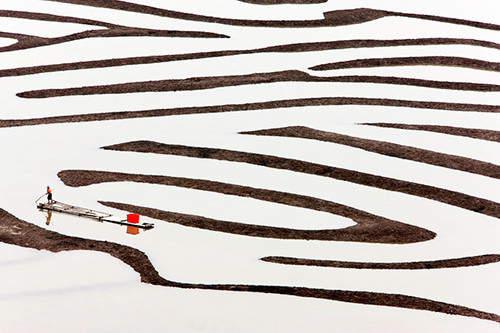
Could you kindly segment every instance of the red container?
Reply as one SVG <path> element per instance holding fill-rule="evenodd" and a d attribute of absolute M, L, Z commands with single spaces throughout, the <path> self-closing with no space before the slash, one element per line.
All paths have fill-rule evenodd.
<path fill-rule="evenodd" d="M 127 222 L 132 223 L 139 223 L 139 216 L 141 215 L 137 214 L 127 214 Z"/>

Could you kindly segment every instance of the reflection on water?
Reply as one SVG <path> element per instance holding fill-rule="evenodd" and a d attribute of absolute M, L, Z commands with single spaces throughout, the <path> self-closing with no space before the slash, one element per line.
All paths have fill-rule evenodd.
<path fill-rule="evenodd" d="M 130 234 L 135 235 L 139 234 L 139 228 L 135 227 L 127 226 L 127 234 Z"/>
<path fill-rule="evenodd" d="M 52 211 L 48 210 L 47 212 L 46 210 L 46 225 L 50 225 L 51 220 L 52 216 Z"/>

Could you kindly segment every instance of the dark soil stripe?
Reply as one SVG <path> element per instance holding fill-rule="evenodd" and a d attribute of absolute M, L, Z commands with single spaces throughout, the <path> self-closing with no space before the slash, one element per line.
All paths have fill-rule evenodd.
<path fill-rule="evenodd" d="M 31 126 L 38 125 L 100 121 L 124 119 L 130 119 L 152 117 L 160 117 L 178 115 L 198 114 L 228 112 L 251 111 L 277 109 L 282 108 L 341 105 L 365 105 L 399 107 L 441 110 L 455 111 L 486 112 L 491 112 L 496 113 L 500 112 L 500 106 L 496 105 L 454 103 L 423 101 L 416 101 L 374 98 L 338 97 L 325 97 L 321 98 L 311 98 L 273 101 L 241 104 L 233 104 L 213 106 L 187 107 L 138 111 L 109 112 L 47 117 L 43 118 L 19 119 L 0 120 L 0 128 L 5 127 Z"/>
<path fill-rule="evenodd" d="M 412 130 L 424 131 L 440 133 L 453 135 L 457 136 L 461 136 L 484 140 L 496 142 L 500 142 L 500 131 L 489 130 L 481 129 L 474 129 L 468 128 L 456 127 L 433 125 L 419 125 L 407 124 L 385 123 L 364 123 L 360 125 L 376 126 L 379 127 Z"/>
<path fill-rule="evenodd" d="M 388 15 L 386 12 L 364 8 L 344 10 L 340 10 L 324 13 L 324 18 L 315 20 L 251 20 L 214 17 L 196 14 L 187 13 L 133 3 L 115 0 L 52 0 L 50 1 L 84 5 L 89 6 L 134 12 L 191 21 L 204 22 L 235 26 L 262 27 L 294 28 L 338 26 L 362 23 L 371 21 Z"/>
<path fill-rule="evenodd" d="M 238 235 L 253 237 L 293 240 L 310 240 L 333 241 L 363 242 L 376 243 L 402 244 L 425 241 L 434 238 L 435 234 L 427 230 L 385 219 L 359 211 L 363 218 L 356 218 L 362 223 L 343 229 L 306 230 L 256 225 L 212 219 L 200 216 L 178 213 L 145 207 L 113 202 L 99 202 L 106 206 L 121 210 L 135 212 L 144 216 L 192 228 Z"/>
<path fill-rule="evenodd" d="M 379 40 L 348 40 L 342 41 L 320 42 L 301 43 L 273 46 L 269 47 L 245 50 L 229 50 L 168 55 L 160 55 L 122 58 L 88 61 L 16 68 L 0 70 L 0 77 L 19 76 L 51 72 L 110 67 L 168 62 L 239 55 L 246 55 L 260 53 L 286 53 L 319 51 L 339 49 L 405 46 L 419 45 L 419 46 L 442 45 L 468 45 L 496 49 L 500 49 L 500 45 L 492 42 L 470 39 L 436 38 L 426 38 L 422 39 Z"/>
<path fill-rule="evenodd" d="M 55 252 L 81 250 L 99 251 L 110 255 L 122 261 L 140 274 L 142 282 L 155 285 L 187 289 L 196 289 L 220 291 L 231 291 L 264 293 L 331 300 L 353 303 L 422 310 L 476 318 L 493 321 L 500 323 L 500 316 L 495 314 L 477 310 L 458 305 L 446 303 L 405 295 L 355 291 L 317 289 L 297 287 L 254 285 L 214 285 L 182 283 L 170 281 L 160 276 L 145 253 L 133 248 L 111 242 L 91 240 L 59 234 L 39 227 L 33 224 L 18 219 L 0 208 L 0 222 L 2 226 L 0 230 L 0 242 L 30 248 Z"/>
<path fill-rule="evenodd" d="M 82 95 L 113 94 L 133 93 L 142 92 L 155 92 L 178 91 L 208 89 L 224 87 L 231 87 L 243 85 L 249 85 L 282 82 L 334 82 L 367 83 L 393 84 L 445 89 L 480 91 L 500 91 L 500 85 L 457 82 L 436 81 L 406 78 L 373 76 L 344 76 L 328 77 L 312 76 L 304 72 L 296 70 L 240 75 L 205 77 L 197 77 L 185 79 L 149 81 L 81 87 L 77 88 L 47 89 L 29 91 L 17 93 L 17 97 L 28 98 L 43 98 Z"/>
<path fill-rule="evenodd" d="M 176 31 L 158 30 L 134 28 L 115 28 L 113 29 L 91 30 L 60 37 L 50 38 L 30 37 L 26 39 L 18 39 L 18 43 L 3 47 L 0 48 L 0 52 L 13 51 L 57 44 L 84 39 L 89 38 L 122 37 L 142 36 L 143 37 L 176 37 L 199 38 L 227 38 L 228 36 L 206 32 L 188 31 Z"/>
<path fill-rule="evenodd" d="M 101 21 L 85 19 L 75 17 L 61 16 L 49 14 L 28 12 L 16 11 L 0 10 L 0 16 L 7 17 L 54 22 L 82 24 L 103 27 L 107 29 L 94 29 L 68 35 L 59 37 L 48 38 L 18 34 L 17 43 L 0 48 L 0 52 L 5 52 L 58 44 L 88 38 L 121 37 L 137 36 L 154 37 L 179 37 L 202 38 L 228 38 L 228 36 L 209 32 L 189 31 L 177 31 L 150 29 L 124 26 Z M 0 32 L 0 36 L 5 33 Z"/>
<path fill-rule="evenodd" d="M 292 171 L 326 177 L 391 191 L 403 193 L 433 200 L 494 217 L 500 218 L 500 204 L 492 201 L 467 195 L 462 193 L 410 182 L 339 168 L 303 161 L 267 155 L 220 149 L 171 145 L 148 141 L 135 141 L 109 146 L 102 148 L 110 150 L 163 154 L 236 162 Z"/>
<path fill-rule="evenodd" d="M 289 257 L 271 256 L 262 258 L 261 260 L 267 262 L 289 265 L 299 265 L 323 267 L 348 268 L 353 269 L 408 270 L 417 270 L 432 269 L 451 268 L 466 267 L 483 265 L 500 262 L 500 255 L 481 255 L 477 256 L 467 257 L 462 258 L 438 260 L 432 261 L 404 262 L 388 263 L 357 262 L 353 262 L 326 260 L 318 260 L 298 258 Z"/>
<path fill-rule="evenodd" d="M 25 19 L 41 21 L 69 23 L 103 27 L 109 28 L 124 27 L 119 25 L 107 22 L 95 20 L 76 17 L 63 16 L 44 13 L 34 12 L 17 11 L 7 10 L 0 10 L 0 17 L 5 17 Z"/>
<path fill-rule="evenodd" d="M 355 24 L 367 22 L 387 16 L 396 16 L 414 18 L 475 27 L 484 29 L 495 30 L 500 30 L 500 26 L 495 24 L 452 18 L 438 16 L 406 13 L 378 10 L 367 8 L 362 8 L 332 11 L 323 13 L 324 18 L 317 20 L 253 20 L 233 19 L 214 17 L 175 11 L 117 0 L 49 0 L 56 2 L 68 3 L 127 11 L 185 20 L 239 26 L 264 27 L 288 27 L 292 28 L 305 27 L 318 27 L 335 26 Z"/>
<path fill-rule="evenodd" d="M 173 215 L 169 222 L 178 223 L 186 226 L 236 234 L 258 237 L 290 239 L 307 239 L 364 242 L 381 243 L 411 243 L 425 241 L 432 239 L 436 236 L 433 232 L 417 227 L 384 218 L 347 206 L 312 197 L 294 194 L 211 181 L 176 177 L 130 174 L 111 172 L 80 170 L 66 170 L 58 173 L 59 177 L 65 185 L 75 187 L 107 182 L 136 182 L 180 187 L 251 198 L 276 203 L 330 213 L 352 219 L 357 224 L 348 228 L 329 230 L 301 230 L 286 228 L 279 228 L 221 221 L 195 216 L 179 214 Z"/>
<path fill-rule="evenodd" d="M 418 57 L 405 57 L 383 58 L 378 58 L 358 59 L 354 60 L 330 63 L 313 66 L 309 69 L 318 71 L 329 70 L 356 68 L 381 67 L 398 66 L 440 66 L 459 67 L 499 72 L 500 70 L 500 63 L 461 57 L 439 56 L 420 56 Z"/>
<path fill-rule="evenodd" d="M 302 138 L 334 143 L 349 146 L 384 155 L 443 167 L 472 173 L 494 178 L 500 179 L 500 166 L 493 164 L 469 158 L 447 154 L 381 141 L 366 139 L 335 133 L 322 131 L 306 127 L 296 126 L 290 127 L 244 132 L 239 134 L 244 134 L 266 136 L 276 136 Z"/>
<path fill-rule="evenodd" d="M 177 31 L 150 29 L 122 26 L 106 22 L 63 16 L 53 15 L 49 14 L 14 11 L 0 10 L 0 16 L 36 20 L 56 22 L 82 24 L 103 27 L 107 29 L 94 29 L 59 37 L 49 38 L 17 34 L 17 38 L 12 33 L 12 37 L 18 40 L 18 42 L 4 47 L 0 47 L 0 52 L 13 51 L 57 44 L 88 38 L 123 37 L 137 36 L 154 37 L 179 37 L 202 38 L 227 38 L 228 36 L 209 32 L 187 31 Z M 0 32 L 0 37 L 2 37 L 2 32 Z"/>

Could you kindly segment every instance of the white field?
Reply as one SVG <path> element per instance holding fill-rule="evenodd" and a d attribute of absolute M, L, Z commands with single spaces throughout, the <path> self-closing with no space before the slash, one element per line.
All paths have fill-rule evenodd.
<path fill-rule="evenodd" d="M 500 114 L 367 106 L 325 106 L 8 128 L 0 128 L 0 207 L 21 219 L 62 234 L 125 244 L 145 252 L 163 278 L 188 283 L 274 285 L 393 293 L 414 296 L 500 314 L 500 263 L 465 268 L 426 270 L 362 270 L 279 265 L 260 261 L 263 256 L 278 256 L 365 262 L 401 262 L 434 260 L 500 253 L 500 224 L 498 219 L 426 199 L 311 175 L 244 164 L 173 156 L 106 151 L 99 147 L 135 140 L 149 140 L 172 144 L 219 148 L 273 155 L 318 163 L 449 189 L 500 203 L 500 180 L 376 154 L 341 145 L 291 138 L 238 135 L 243 131 L 299 125 L 364 138 L 391 142 L 500 164 L 499 143 L 434 133 L 361 126 L 356 124 L 371 122 L 425 124 L 500 130 Z M 266 294 L 185 290 L 141 284 L 139 275 L 123 262 L 101 252 L 77 251 L 54 254 L 0 243 L 0 332 L 306 332 L 499 332 L 500 324 L 484 320 L 422 311 Z M 0 78 L 0 119 L 21 119 L 78 114 L 226 104 L 313 97 L 345 96 L 500 105 L 500 93 L 470 92 L 376 84 L 314 83 L 280 83 L 191 91 L 22 99 L 15 94 L 23 91 L 141 81 L 291 70 L 302 70 L 314 75 L 381 75 L 498 84 L 500 73 L 448 67 L 424 66 L 356 69 L 316 72 L 307 68 L 323 63 L 364 58 L 445 55 L 499 62 L 500 50 L 454 45 L 450 46 L 415 46 L 336 50 L 316 52 L 259 54 Z M 434 231 L 438 236 L 432 241 L 405 245 L 264 239 L 206 231 L 141 217 L 143 222 L 155 222 L 155 229 L 135 235 L 126 234 L 125 228 L 54 213 L 50 225 L 45 224 L 45 214 L 36 210 L 34 202 L 50 184 L 56 200 L 109 212 L 120 218 L 127 213 L 101 206 L 97 200 L 121 202 L 228 221 L 301 229 L 346 228 L 353 221 L 326 213 L 245 198 L 167 186 L 132 183 L 107 183 L 77 188 L 66 187 L 57 176 L 58 171 L 70 169 L 98 170 L 197 178 L 312 196 L 351 206 L 371 213 Z M 27 50 L 0 53 L 0 69 L 119 57 L 184 53 L 230 49 L 250 49 L 287 43 L 357 39 L 385 39 L 441 37 L 480 39 L 500 43 L 500 32 L 442 23 L 391 17 L 352 26 L 298 29 L 250 28 L 177 20 L 147 15 L 35 0 L 12 1 L 0 0 L 0 9 L 30 11 L 100 20 L 125 25 L 163 29 L 208 31 L 230 35 L 230 39 L 155 38 L 137 37 L 83 40 Z M 258 6 L 231 0 L 205 1 L 168 1 L 168 9 L 221 17 L 264 19 L 319 19 L 324 11 L 363 7 L 453 17 L 499 24 L 497 1 L 422 1 L 410 3 L 398 1 L 333 1 L 316 5 Z M 66 35 L 90 28 L 82 25 L 1 18 L 0 31 L 27 33 L 45 37 Z M 167 1 L 132 1 L 167 8 Z M 0 39 L 0 47 L 13 41 Z"/>

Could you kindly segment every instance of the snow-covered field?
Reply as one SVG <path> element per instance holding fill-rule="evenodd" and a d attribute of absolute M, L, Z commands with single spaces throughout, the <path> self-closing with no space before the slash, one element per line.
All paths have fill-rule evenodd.
<path fill-rule="evenodd" d="M 236 0 L 129 1 L 133 3 L 198 15 L 191 17 L 168 17 L 158 12 L 144 13 L 149 7 L 102 8 L 97 1 L 0 0 L 0 208 L 25 221 L 60 234 L 126 245 L 144 252 L 162 278 L 185 284 L 279 286 L 403 295 L 455 305 L 495 315 L 493 320 L 443 313 L 437 308 L 428 310 L 266 293 L 186 289 L 142 283 L 139 273 L 117 258 L 98 251 L 67 251 L 55 253 L 12 244 L 0 232 L 0 332 L 441 332 L 498 332 L 500 328 L 500 263 L 433 269 L 362 269 L 281 264 L 260 260 L 270 256 L 350 262 L 381 263 L 429 262 L 487 255 L 500 255 L 500 215 L 471 210 L 443 201 L 339 178 L 220 159 L 100 149 L 106 146 L 139 140 L 277 156 L 285 160 L 298 160 L 433 187 L 487 200 L 494 207 L 500 206 L 500 178 L 368 151 L 350 145 L 296 137 L 248 135 L 241 132 L 297 126 L 410 147 L 486 162 L 495 170 L 500 166 L 500 142 L 438 132 L 363 125 L 373 123 L 432 125 L 500 132 L 500 81 L 500 5 L 495 1 L 333 1 L 315 4 L 258 5 Z M 127 212 L 104 206 L 97 201 L 117 202 L 234 223 L 301 230 L 345 229 L 358 224 L 352 218 L 294 205 L 178 186 L 132 182 L 108 182 L 72 188 L 57 176 L 63 170 L 104 171 L 206 180 L 317 198 L 434 232 L 435 239 L 407 244 L 258 237 L 191 227 L 143 216 L 140 221 L 155 223 L 155 229 L 132 235 L 123 227 L 55 213 L 48 224 L 46 213 L 37 210 L 34 201 L 51 185 L 55 200 L 104 211 L 123 219 Z M 293 69 L 317 77 L 363 76 L 419 79 L 423 81 L 486 84 L 489 89 L 428 87 L 419 85 L 370 82 L 281 81 L 223 85 L 195 90 L 196 80 L 187 80 L 189 88 L 165 90 L 158 86 L 137 92 L 109 93 L 109 86 L 123 83 L 271 73 Z M 357 24 L 307 27 L 266 27 L 259 21 L 320 21 L 326 11 L 365 8 L 464 20 L 448 22 L 423 17 L 387 16 Z M 289 44 L 357 40 L 422 40 L 433 38 L 448 39 L 442 42 L 286 51 L 270 51 L 265 48 Z M 361 59 L 422 57 L 419 64 L 343 68 L 319 71 L 312 66 Z M 81 68 L 74 64 L 52 69 L 45 65 L 192 53 L 191 59 L 111 64 Z M 32 91 L 96 86 L 94 93 L 28 98 L 15 94 Z M 146 29 L 134 36 L 74 36 L 89 30 L 114 29 L 118 26 Z M 204 31 L 230 38 L 158 36 L 146 30 Z M 364 98 L 372 103 L 313 104 L 313 98 Z M 115 113 L 118 119 L 76 121 L 81 115 Z M 135 117 L 128 112 L 173 109 L 169 114 Z M 46 44 L 7 49 L 25 40 L 34 41 L 43 36 Z M 429 102 L 429 106 L 387 105 L 392 100 Z M 245 109 L 244 104 L 277 101 L 277 106 Z M 304 105 L 283 105 L 279 101 L 304 99 Z M 233 54 L 206 56 L 203 52 L 240 51 Z M 198 112 L 176 112 L 185 107 L 200 107 Z M 13 70 L 33 66 L 33 72 L 24 74 Z M 237 19 L 232 23 L 205 18 Z M 468 58 L 458 66 L 452 58 Z M 456 104 L 476 105 L 466 110 Z M 229 111 L 228 104 L 243 106 Z M 21 126 L 11 126 L 13 120 L 20 120 Z"/>

